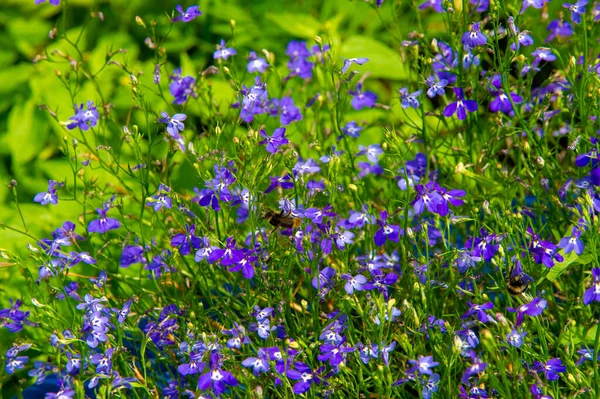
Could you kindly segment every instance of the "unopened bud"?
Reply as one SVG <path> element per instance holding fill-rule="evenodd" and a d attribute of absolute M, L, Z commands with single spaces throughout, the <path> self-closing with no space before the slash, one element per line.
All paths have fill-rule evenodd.
<path fill-rule="evenodd" d="M 230 24 L 233 30 L 234 29 L 236 28 L 236 21 L 233 19 L 230 20 Z"/>
<path fill-rule="evenodd" d="M 135 19 L 135 20 L 138 25 L 143 27 L 146 28 L 146 26 L 144 22 L 140 16 L 136 16 Z"/>
<path fill-rule="evenodd" d="M 315 36 L 314 39 L 317 44 L 322 45 L 322 38 L 319 36 Z"/>
<path fill-rule="evenodd" d="M 545 163 L 543 157 L 537 157 L 535 160 L 537 165 L 539 169 L 542 169 L 544 167 Z"/>

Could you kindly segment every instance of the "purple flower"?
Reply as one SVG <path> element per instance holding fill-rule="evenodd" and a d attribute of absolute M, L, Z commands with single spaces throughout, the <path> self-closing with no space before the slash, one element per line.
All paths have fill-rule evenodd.
<path fill-rule="evenodd" d="M 359 351 L 359 356 L 361 360 L 364 364 L 368 364 L 371 358 L 377 359 L 379 355 L 379 348 L 377 344 L 364 345 L 360 342 L 356 343 L 356 347 Z"/>
<path fill-rule="evenodd" d="M 486 310 L 491 310 L 494 306 L 492 302 L 488 302 L 481 305 L 472 303 L 468 300 L 469 309 L 466 313 L 461 316 L 461 319 L 465 319 L 473 315 L 476 315 L 478 320 L 483 323 L 486 323 L 491 320 L 495 320 L 489 316 L 486 312 Z"/>
<path fill-rule="evenodd" d="M 514 114 L 514 110 L 511 102 L 508 96 L 503 91 L 499 91 L 494 93 L 493 92 L 494 98 L 490 103 L 490 111 L 495 112 L 501 112 L 505 114 L 510 115 Z M 511 93 L 510 96 L 513 103 L 518 104 L 522 103 L 522 97 L 515 93 Z"/>
<path fill-rule="evenodd" d="M 566 367 L 562 363 L 561 359 L 555 358 L 547 361 L 545 364 L 540 362 L 534 361 L 533 371 L 534 370 L 538 372 L 544 372 L 545 375 L 548 381 L 558 380 L 560 376 L 558 374 L 566 371 Z"/>
<path fill-rule="evenodd" d="M 234 375 L 228 371 L 221 369 L 218 353 L 214 352 L 211 355 L 211 364 L 210 371 L 202 375 L 199 379 L 197 386 L 198 390 L 207 390 L 212 388 L 212 391 L 218 396 L 222 394 L 227 390 L 227 386 L 237 386 L 238 382 Z"/>
<path fill-rule="evenodd" d="M 523 31 L 518 33 L 516 40 L 516 42 L 511 43 L 510 48 L 511 50 L 515 51 L 519 50 L 521 45 L 525 47 L 532 45 L 534 42 L 533 38 L 530 36 L 528 31 Z"/>
<path fill-rule="evenodd" d="M 348 353 L 354 352 L 357 349 L 348 345 L 344 337 L 339 343 L 326 343 L 320 346 L 321 355 L 316 356 L 318 360 L 323 362 L 325 361 L 329 361 L 330 366 L 334 367 L 338 366 L 344 362 Z"/>
<path fill-rule="evenodd" d="M 344 62 L 343 66 L 340 72 L 342 74 L 344 74 L 350 67 L 353 63 L 358 65 L 362 65 L 369 61 L 369 59 L 367 58 L 362 57 L 360 58 L 355 58 L 345 59 Z"/>
<path fill-rule="evenodd" d="M 48 0 L 50 2 L 48 3 L 55 6 L 59 5 L 61 0 Z M 47 0 L 35 0 L 35 4 L 40 4 L 45 2 Z"/>
<path fill-rule="evenodd" d="M 241 362 L 244 367 L 253 367 L 253 373 L 256 377 L 262 372 L 269 372 L 270 366 L 268 360 L 268 355 L 267 351 L 263 348 L 258 348 L 258 357 L 250 357 Z"/>
<path fill-rule="evenodd" d="M 202 15 L 202 13 L 197 5 L 188 7 L 184 12 L 181 5 L 176 5 L 176 9 L 180 14 L 172 19 L 172 22 L 176 22 L 180 21 L 186 23 L 191 21 L 198 16 Z"/>
<path fill-rule="evenodd" d="M 118 229 L 120 226 L 120 222 L 116 219 L 107 217 L 106 213 L 110 210 L 113 197 L 110 202 L 105 202 L 102 208 L 97 208 L 96 211 L 99 215 L 98 219 L 90 221 L 88 228 L 88 232 L 90 233 L 94 232 L 98 233 L 103 234 L 111 230 Z"/>
<path fill-rule="evenodd" d="M 263 74 L 269 65 L 264 58 L 259 58 L 254 51 L 251 51 L 247 58 L 248 62 L 247 67 L 247 71 L 250 73 L 258 72 Z"/>
<path fill-rule="evenodd" d="M 510 312 L 516 312 L 517 316 L 516 325 L 520 326 L 522 323 L 524 315 L 527 315 L 531 317 L 538 316 L 542 314 L 544 309 L 547 307 L 547 301 L 542 298 L 536 297 L 531 302 L 522 305 L 517 308 L 506 308 Z"/>
<path fill-rule="evenodd" d="M 465 46 L 473 48 L 473 47 L 482 46 L 487 43 L 487 37 L 481 32 L 480 27 L 480 23 L 478 22 L 473 24 L 470 31 L 464 33 L 461 39 L 462 44 Z"/>
<path fill-rule="evenodd" d="M 184 126 L 183 121 L 188 117 L 184 114 L 176 114 L 171 117 L 167 114 L 169 113 L 163 111 L 161 114 L 162 118 L 158 118 L 158 122 L 167 124 L 167 129 L 168 134 L 174 138 L 179 138 L 179 132 L 184 130 Z"/>
<path fill-rule="evenodd" d="M 399 91 L 401 106 L 406 109 L 406 108 L 410 107 L 414 108 L 418 108 L 420 104 L 418 98 L 422 93 L 422 89 L 409 94 L 407 88 L 400 88 Z"/>
<path fill-rule="evenodd" d="M 352 90 L 348 92 L 353 96 L 351 103 L 352 107 L 356 110 L 359 110 L 366 107 L 371 108 L 374 106 L 377 99 L 377 97 L 375 93 L 369 91 L 363 92 L 362 89 L 362 83 L 357 83 L 357 90 Z"/>
<path fill-rule="evenodd" d="M 298 58 L 288 63 L 288 67 L 290 71 L 290 76 L 297 76 L 304 79 L 310 79 L 312 76 L 312 70 L 315 65 L 304 58 Z"/>
<path fill-rule="evenodd" d="M 523 331 L 519 332 L 514 327 L 506 336 L 506 342 L 510 345 L 517 348 L 521 347 L 523 342 L 524 337 L 529 333 Z"/>
<path fill-rule="evenodd" d="M 593 282 L 591 287 L 586 290 L 583 296 L 583 304 L 587 305 L 594 301 L 600 302 L 600 268 L 592 268 L 592 272 Z"/>
<path fill-rule="evenodd" d="M 152 206 L 156 212 L 164 207 L 168 209 L 172 209 L 172 199 L 167 195 L 171 192 L 171 188 L 161 183 L 158 188 L 158 194 L 154 195 L 147 199 L 146 206 Z"/>
<path fill-rule="evenodd" d="M 350 121 L 341 129 L 344 135 L 351 137 L 358 138 L 360 135 L 360 133 L 363 129 L 363 127 L 358 125 L 355 121 Z M 338 139 L 338 140 L 341 139 L 341 135 Z"/>
<path fill-rule="evenodd" d="M 556 55 L 554 54 L 553 53 L 551 49 L 543 47 L 540 47 L 533 51 L 531 55 L 535 58 L 534 59 L 533 65 L 538 65 L 541 61 L 545 61 L 550 62 L 556 60 Z"/>
<path fill-rule="evenodd" d="M 407 370 L 405 374 L 414 374 L 417 370 L 420 374 L 427 375 L 433 375 L 431 368 L 438 366 L 440 362 L 436 362 L 433 360 L 433 356 L 419 356 L 418 360 L 409 360 L 409 364 L 413 366 Z"/>
<path fill-rule="evenodd" d="M 457 88 L 453 88 L 457 101 L 446 106 L 443 112 L 443 116 L 448 117 L 452 116 L 456 111 L 458 120 L 465 120 L 467 115 L 465 111 L 474 112 L 477 110 L 478 106 L 476 100 L 464 100 L 463 88 Z"/>
<path fill-rule="evenodd" d="M 220 44 L 218 45 L 217 46 L 217 50 L 214 52 L 213 57 L 215 59 L 222 59 L 227 60 L 229 57 L 237 54 L 236 50 L 233 48 L 228 48 L 227 49 L 225 40 L 221 40 Z"/>
<path fill-rule="evenodd" d="M 382 343 L 380 346 L 381 354 L 383 359 L 386 366 L 389 366 L 389 356 L 391 352 L 395 349 L 396 345 L 396 341 L 393 341 L 388 345 L 387 346 Z"/>
<path fill-rule="evenodd" d="M 272 104 L 273 108 L 271 113 L 275 115 L 280 114 L 280 121 L 282 125 L 288 125 L 293 122 L 302 120 L 302 115 L 299 108 L 295 106 L 293 99 L 290 97 L 283 97 L 280 101 L 276 99 L 273 99 Z"/>
<path fill-rule="evenodd" d="M 432 98 L 437 95 L 442 97 L 445 93 L 445 87 L 449 84 L 448 80 L 444 79 L 439 79 L 434 75 L 430 75 L 426 80 L 426 84 L 430 87 L 427 91 L 428 97 Z"/>
<path fill-rule="evenodd" d="M 75 129 L 77 127 L 86 132 L 90 127 L 96 126 L 98 121 L 99 115 L 97 109 L 92 101 L 88 101 L 86 110 L 83 109 L 84 105 L 82 103 L 79 108 L 75 105 L 75 111 L 76 113 L 69 121 L 70 123 L 66 125 L 69 130 Z"/>
<path fill-rule="evenodd" d="M 194 87 L 196 82 L 195 78 L 191 77 L 192 76 L 181 77 L 182 68 L 177 68 L 174 72 L 170 77 L 172 81 L 169 86 L 170 93 L 175 97 L 173 104 L 182 105 L 188 100 L 189 96 L 198 97 L 194 91 Z"/>
<path fill-rule="evenodd" d="M 295 362 L 294 365 L 295 369 L 288 369 L 286 373 L 287 377 L 298 382 L 293 386 L 293 390 L 294 394 L 298 395 L 302 394 L 306 392 L 310 389 L 312 382 L 320 383 L 320 379 L 313 373 L 311 369 L 307 364 L 299 362 Z"/>
<path fill-rule="evenodd" d="M 294 176 L 298 177 L 303 175 L 307 173 L 316 173 L 320 171 L 319 165 L 311 158 L 310 158 L 304 162 L 304 161 L 300 160 L 294 165 L 293 170 Z"/>
<path fill-rule="evenodd" d="M 387 219 L 387 211 L 380 211 L 380 220 L 377 220 L 377 224 L 379 225 L 380 229 L 375 233 L 374 237 L 374 241 L 377 246 L 381 246 L 388 240 L 395 242 L 398 242 L 400 235 L 403 235 L 403 229 L 396 225 L 392 225 L 388 224 Z"/>
<path fill-rule="evenodd" d="M 578 228 L 574 227 L 572 230 L 572 237 L 565 237 L 561 239 L 557 246 L 563 249 L 565 254 L 570 254 L 573 250 L 578 255 L 582 254 L 584 250 L 584 244 L 580 237 L 583 232 Z"/>
<path fill-rule="evenodd" d="M 138 245 L 134 246 L 128 246 L 130 245 L 124 247 L 121 257 L 120 264 L 121 267 L 128 267 L 133 264 L 139 263 L 146 264 L 146 259 L 144 256 L 144 248 Z"/>
<path fill-rule="evenodd" d="M 348 295 L 353 295 L 355 290 L 358 291 L 363 291 L 363 286 L 367 281 L 366 277 L 360 274 L 353 276 L 349 274 L 341 274 L 340 277 L 346 281 L 344 288 Z"/>
<path fill-rule="evenodd" d="M 423 10 L 427 8 L 431 8 L 435 11 L 439 13 L 440 13 L 444 12 L 443 5 L 442 7 L 443 0 L 427 0 L 418 6 L 419 10 Z"/>
<path fill-rule="evenodd" d="M 572 21 L 576 24 L 582 23 L 581 22 L 581 16 L 586 13 L 586 8 L 585 8 L 588 3 L 588 0 L 580 0 L 575 3 L 576 4 L 571 4 L 567 3 L 563 4 L 563 7 L 568 9 L 571 11 L 571 15 Z"/>
<path fill-rule="evenodd" d="M 574 33 L 573 29 L 570 23 L 566 22 L 561 19 L 557 19 L 550 22 L 546 30 L 550 32 L 548 36 L 545 41 L 545 43 L 549 43 L 557 37 L 560 38 L 565 38 L 573 35 Z"/>
<path fill-rule="evenodd" d="M 522 7 L 519 14 L 523 14 L 528 7 L 532 7 L 538 9 L 542 9 L 544 5 L 545 1 L 546 0 L 523 0 Z"/>
<path fill-rule="evenodd" d="M 64 186 L 64 183 L 60 182 L 56 182 L 55 180 L 48 180 L 48 187 L 47 192 L 41 192 L 37 194 L 34 198 L 34 202 L 38 202 L 42 205 L 46 205 L 50 203 L 54 205 L 58 204 L 58 200 L 57 189 Z"/>
<path fill-rule="evenodd" d="M 204 355 L 204 351 L 200 350 L 193 350 L 190 354 L 190 359 L 189 363 L 183 363 L 178 365 L 177 369 L 180 375 L 184 376 L 188 375 L 192 375 L 200 373 L 205 369 L 206 363 L 201 361 Z"/>
<path fill-rule="evenodd" d="M 279 177 L 274 177 L 270 176 L 269 178 L 271 182 L 268 188 L 263 193 L 267 194 L 279 187 L 283 189 L 290 189 L 294 187 L 293 177 L 289 174 Z"/>
<path fill-rule="evenodd" d="M 259 144 L 264 145 L 266 144 L 266 151 L 272 154 L 276 153 L 279 148 L 280 147 L 289 143 L 289 140 L 285 137 L 285 133 L 286 129 L 282 127 L 275 129 L 272 136 L 268 136 L 264 129 L 260 129 L 260 135 L 266 139 L 259 142 Z"/>
<path fill-rule="evenodd" d="M 191 253 L 191 249 L 196 249 L 200 248 L 201 244 L 201 239 L 193 234 L 195 234 L 196 224 L 190 225 L 186 224 L 185 228 L 186 232 L 178 234 L 172 237 L 171 242 L 171 246 L 175 247 L 179 247 L 179 251 L 181 255 L 187 255 Z"/>
<path fill-rule="evenodd" d="M 461 381 L 464 385 L 468 385 L 469 380 L 472 376 L 477 375 L 482 372 L 486 369 L 488 364 L 486 363 L 482 363 L 479 359 L 475 358 L 473 362 L 464 372 L 462 376 Z"/>

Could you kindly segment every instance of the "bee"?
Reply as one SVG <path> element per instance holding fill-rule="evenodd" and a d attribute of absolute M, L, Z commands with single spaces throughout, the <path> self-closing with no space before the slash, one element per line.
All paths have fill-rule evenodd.
<path fill-rule="evenodd" d="M 512 270 L 506 278 L 507 288 L 510 294 L 517 296 L 525 292 L 530 284 L 533 280 L 533 278 L 523 272 Z"/>
<path fill-rule="evenodd" d="M 285 212 L 283 211 L 277 212 L 269 210 L 263 214 L 263 218 L 268 221 L 268 223 L 275 227 L 275 229 L 280 228 L 284 229 L 291 228 L 298 228 L 301 224 L 301 219 L 293 216 L 290 212 Z"/>

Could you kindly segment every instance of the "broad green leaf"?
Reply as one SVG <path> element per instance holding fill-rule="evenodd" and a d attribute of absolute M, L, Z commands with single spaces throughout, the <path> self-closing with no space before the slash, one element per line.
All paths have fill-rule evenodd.
<path fill-rule="evenodd" d="M 340 55 L 345 58 L 365 57 L 369 59 L 367 63 L 361 66 L 353 65 L 351 69 L 363 72 L 369 71 L 373 77 L 397 80 L 408 79 L 408 70 L 397 51 L 378 41 L 369 37 L 363 36 L 352 36 L 342 44 Z"/>
<path fill-rule="evenodd" d="M 595 341 L 595 338 L 598 326 L 597 323 L 589 328 L 582 326 L 575 326 L 568 329 L 565 333 L 561 334 L 559 339 L 561 346 L 572 342 L 576 345 L 584 344 L 589 345 L 593 345 Z"/>
<path fill-rule="evenodd" d="M 585 254 L 580 256 L 573 252 L 567 255 L 563 254 L 565 253 L 561 249 L 560 253 L 565 259 L 561 262 L 557 262 L 552 269 L 550 269 L 546 277 L 551 282 L 555 281 L 567 268 L 567 267 L 573 263 L 584 264 L 588 263 L 592 261 L 592 254 Z"/>
<path fill-rule="evenodd" d="M 17 104 L 11 111 L 8 118 L 8 129 L 5 141 L 9 146 L 11 150 L 14 164 L 23 164 L 28 162 L 35 158 L 43 148 L 46 140 L 48 127 L 44 113 L 38 109 L 35 100 L 31 99 L 24 103 Z"/>
<path fill-rule="evenodd" d="M 313 17 L 307 14 L 291 13 L 284 12 L 282 13 L 268 13 L 266 18 L 291 35 L 301 38 L 312 40 L 319 33 L 321 25 L 319 21 Z"/>

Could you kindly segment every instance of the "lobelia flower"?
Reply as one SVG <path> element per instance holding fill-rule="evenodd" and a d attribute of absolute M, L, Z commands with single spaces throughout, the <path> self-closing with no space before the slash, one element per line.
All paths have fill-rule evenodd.
<path fill-rule="evenodd" d="M 107 217 L 107 213 L 110 209 L 115 197 L 113 196 L 109 201 L 104 203 L 102 208 L 97 208 L 96 211 L 99 215 L 99 219 L 93 220 L 89 222 L 88 228 L 88 232 L 91 233 L 95 232 L 98 233 L 103 234 L 111 230 L 118 229 L 120 226 L 120 222 L 116 219 Z"/>
<path fill-rule="evenodd" d="M 202 361 L 205 351 L 203 350 L 192 350 L 190 354 L 190 359 L 189 363 L 183 363 L 178 365 L 177 369 L 180 375 L 184 376 L 188 375 L 192 375 L 200 373 L 205 369 L 206 363 Z"/>
<path fill-rule="evenodd" d="M 478 107 L 476 100 L 464 100 L 464 92 L 462 88 L 453 88 L 457 101 L 449 104 L 444 108 L 443 115 L 446 117 L 450 117 L 456 113 L 459 120 L 465 120 L 467 115 L 465 111 L 473 112 L 477 111 Z"/>
<path fill-rule="evenodd" d="M 361 57 L 359 58 L 353 58 L 345 59 L 343 65 L 342 69 L 340 71 L 341 74 L 344 74 L 350 67 L 353 63 L 359 65 L 363 65 L 370 60 L 367 58 Z"/>
<path fill-rule="evenodd" d="M 295 106 L 293 99 L 290 97 L 283 97 L 280 101 L 276 99 L 273 99 L 272 104 L 275 108 L 275 115 L 280 114 L 280 121 L 282 125 L 288 125 L 293 122 L 302 120 L 302 115 L 299 108 Z"/>
<path fill-rule="evenodd" d="M 546 30 L 550 32 L 548 36 L 545 40 L 545 43 L 549 43 L 556 38 L 564 38 L 574 35 L 574 30 L 570 23 L 562 20 L 563 19 L 558 19 L 550 22 Z"/>
<path fill-rule="evenodd" d="M 401 106 L 405 109 L 409 107 L 418 108 L 420 104 L 418 98 L 422 93 L 422 89 L 409 94 L 407 88 L 400 88 L 399 93 L 401 104 Z"/>
<path fill-rule="evenodd" d="M 489 9 L 490 1 L 491 0 L 469 0 L 470 3 L 476 6 L 475 11 L 479 13 L 485 12 Z"/>
<path fill-rule="evenodd" d="M 190 225 L 185 224 L 185 233 L 177 234 L 171 238 L 171 246 L 175 247 L 179 247 L 179 253 L 182 255 L 188 255 L 192 249 L 198 249 L 201 245 L 201 241 L 199 237 L 195 236 L 196 224 Z"/>
<path fill-rule="evenodd" d="M 194 91 L 194 87 L 196 83 L 196 79 L 191 76 L 181 77 L 182 70 L 181 68 L 177 68 L 170 77 L 171 81 L 169 88 L 170 92 L 175 98 L 172 104 L 183 105 L 188 99 L 190 95 L 196 99 L 197 95 Z"/>
<path fill-rule="evenodd" d="M 304 162 L 301 158 L 294 166 L 292 170 L 296 178 L 300 177 L 307 173 L 316 173 L 320 171 L 320 168 L 316 161 L 310 158 Z"/>
<path fill-rule="evenodd" d="M 538 9 L 542 9 L 545 3 L 545 0 L 523 0 L 522 7 L 519 14 L 523 14 L 528 7 L 532 7 Z"/>
<path fill-rule="evenodd" d="M 319 385 L 320 379 L 316 375 L 320 370 L 320 369 L 313 373 L 311 369 L 307 364 L 300 362 L 294 362 L 294 369 L 289 369 L 285 372 L 287 377 L 293 380 L 298 381 L 293 387 L 294 394 L 299 395 L 307 392 L 310 388 L 313 382 Z"/>
<path fill-rule="evenodd" d="M 464 372 L 461 379 L 462 384 L 467 385 L 468 385 L 469 380 L 472 376 L 477 375 L 482 372 L 487 368 L 488 364 L 489 363 L 483 363 L 480 359 L 476 358 L 475 357 L 473 362 Z"/>
<path fill-rule="evenodd" d="M 444 79 L 438 79 L 435 75 L 431 75 L 426 78 L 426 83 L 428 87 L 427 93 L 428 97 L 433 98 L 437 95 L 438 96 L 442 96 L 446 93 L 444 88 L 449 84 L 448 80 Z"/>
<path fill-rule="evenodd" d="M 518 332 L 513 326 L 513 329 L 506 336 L 506 342 L 510 345 L 514 347 L 519 348 L 522 346 L 524 337 L 528 334 L 528 333 L 524 331 Z"/>
<path fill-rule="evenodd" d="M 353 295 L 355 290 L 358 291 L 363 291 L 363 285 L 367 282 L 367 278 L 360 274 L 353 276 L 349 274 L 341 274 L 340 277 L 346 281 L 344 288 L 348 295 Z"/>
<path fill-rule="evenodd" d="M 461 319 L 465 319 L 473 315 L 476 315 L 478 320 L 483 323 L 487 323 L 489 320 L 494 321 L 494 319 L 487 314 L 485 310 L 491 310 L 494 306 L 492 302 L 488 302 L 481 305 L 472 303 L 468 301 L 469 310 L 461 316 Z"/>
<path fill-rule="evenodd" d="M 363 129 L 363 127 L 358 125 L 355 121 L 350 121 L 341 129 L 343 134 L 349 137 L 359 138 L 360 134 L 360 133 Z M 338 136 L 338 141 L 340 140 L 342 136 L 340 136 L 339 138 Z"/>
<path fill-rule="evenodd" d="M 371 358 L 377 359 L 379 355 L 379 346 L 376 344 L 370 344 L 364 345 L 360 342 L 357 342 L 356 347 L 359 352 L 359 357 L 364 364 L 368 364 Z"/>
<path fill-rule="evenodd" d="M 242 366 L 247 367 L 252 367 L 254 376 L 258 376 L 260 373 L 269 371 L 270 367 L 268 360 L 269 359 L 267 350 L 263 348 L 258 349 L 257 357 L 249 357 L 242 361 Z"/>
<path fill-rule="evenodd" d="M 269 65 L 264 58 L 259 58 L 254 51 L 251 51 L 247 58 L 248 62 L 247 67 L 247 71 L 250 73 L 258 72 L 263 74 Z"/>
<path fill-rule="evenodd" d="M 130 245 L 124 247 L 121 257 L 120 262 L 120 267 L 128 267 L 133 264 L 138 263 L 146 264 L 146 259 L 144 255 L 144 248 L 138 245 L 134 246 L 128 246 Z"/>
<path fill-rule="evenodd" d="M 476 268 L 476 263 L 482 262 L 483 258 L 478 256 L 474 256 L 469 252 L 464 250 L 459 250 L 459 255 L 454 263 L 456 266 L 459 273 L 463 274 L 470 268 Z"/>
<path fill-rule="evenodd" d="M 55 6 L 59 5 L 61 0 L 48 0 L 49 4 Z M 47 0 L 35 0 L 35 4 L 40 4 L 45 2 Z"/>
<path fill-rule="evenodd" d="M 226 246 L 224 249 L 216 248 L 208 255 L 207 259 L 208 263 L 213 263 L 220 259 L 221 266 L 229 266 L 237 263 L 243 258 L 244 254 L 241 249 L 236 249 L 236 241 L 234 237 L 229 237 L 226 242 Z"/>
<path fill-rule="evenodd" d="M 75 105 L 75 110 L 76 114 L 69 119 L 70 124 L 67 124 L 67 128 L 70 130 L 77 128 L 77 127 L 86 132 L 90 127 L 95 127 L 97 124 L 99 116 L 97 108 L 92 101 L 88 101 L 86 110 L 83 109 L 84 105 L 82 103 L 79 108 Z"/>
<path fill-rule="evenodd" d="M 552 268 L 554 265 L 554 261 L 562 262 L 564 259 L 557 251 L 557 246 L 550 242 L 540 239 L 539 235 L 533 233 L 531 227 L 527 227 L 527 233 L 532 237 L 528 247 L 529 252 L 531 253 L 536 263 L 541 264 L 548 268 Z"/>
<path fill-rule="evenodd" d="M 440 362 L 436 362 L 433 360 L 433 356 L 419 356 L 418 360 L 411 360 L 407 361 L 412 365 L 406 372 L 406 374 L 415 374 L 416 370 L 420 374 L 427 375 L 432 375 L 433 373 L 432 368 L 438 366 Z"/>
<path fill-rule="evenodd" d="M 380 211 L 380 219 L 376 221 L 380 228 L 374 235 L 374 241 L 377 246 L 382 246 L 388 240 L 395 242 L 398 242 L 399 236 L 404 234 L 404 230 L 397 225 L 392 225 L 388 224 L 387 219 L 387 211 Z"/>
<path fill-rule="evenodd" d="M 573 4 L 565 3 L 564 2 L 563 7 L 569 9 L 571 12 L 571 18 L 573 22 L 573 23 L 577 24 L 581 23 L 581 16 L 586 13 L 586 8 L 585 8 L 588 3 L 588 0 L 580 0 Z"/>
<path fill-rule="evenodd" d="M 289 140 L 285 137 L 285 133 L 286 129 L 283 127 L 275 129 L 272 136 L 268 136 L 265 130 L 261 129 L 259 133 L 260 133 L 261 137 L 264 137 L 264 139 L 257 144 L 265 145 L 266 143 L 266 148 L 267 152 L 273 154 L 277 152 L 280 147 L 289 143 Z"/>
<path fill-rule="evenodd" d="M 171 188 L 161 183 L 158 188 L 158 194 L 155 195 L 147 199 L 146 206 L 150 206 L 154 208 L 155 211 L 158 211 L 164 207 L 168 209 L 172 209 L 172 199 L 167 195 L 171 192 Z"/>
<path fill-rule="evenodd" d="M 540 362 L 534 361 L 533 371 L 534 370 L 538 372 L 544 372 L 545 376 L 549 382 L 561 378 L 558 374 L 566 371 L 566 367 L 562 363 L 561 359 L 555 358 L 547 361 L 545 364 Z"/>
<path fill-rule="evenodd" d="M 351 105 L 355 110 L 359 110 L 366 107 L 369 108 L 373 108 L 377 99 L 376 94 L 370 91 L 362 92 L 362 83 L 357 83 L 357 90 L 350 90 L 349 92 L 352 96 Z"/>
<path fill-rule="evenodd" d="M 64 183 L 60 182 L 56 182 L 55 180 L 48 180 L 48 187 L 47 192 L 41 192 L 37 194 L 34 198 L 34 202 L 38 202 L 42 205 L 52 204 L 54 205 L 58 204 L 58 197 L 57 192 L 58 188 L 64 187 Z"/>
<path fill-rule="evenodd" d="M 384 345 L 382 342 L 380 345 L 380 351 L 385 365 L 389 367 L 389 358 L 390 354 L 395 348 L 397 344 L 397 342 L 396 341 L 392 341 L 389 345 Z"/>
<path fill-rule="evenodd" d="M 227 341 L 226 346 L 231 349 L 233 348 L 240 349 L 242 345 L 251 343 L 250 338 L 246 334 L 245 328 L 234 321 L 234 328 L 227 330 L 222 330 L 222 333 L 226 335 L 230 335 L 233 337 Z"/>
<path fill-rule="evenodd" d="M 530 390 L 532 394 L 534 399 L 553 399 L 552 396 L 546 395 L 544 393 L 542 388 L 535 384 L 532 384 Z"/>
<path fill-rule="evenodd" d="M 207 390 L 211 389 L 218 397 L 228 389 L 227 386 L 233 387 L 238 385 L 238 381 L 232 373 L 221 368 L 219 356 L 218 352 L 212 352 L 210 359 L 210 371 L 202 375 L 199 379 L 197 386 L 198 390 Z"/>
<path fill-rule="evenodd" d="M 181 5 L 176 5 L 176 9 L 180 14 L 172 19 L 171 22 L 176 22 L 180 21 L 186 23 L 191 21 L 202 14 L 197 5 L 188 7 L 184 12 Z"/>
<path fill-rule="evenodd" d="M 600 268 L 592 268 L 592 273 L 593 281 L 592 286 L 588 288 L 585 292 L 583 296 L 583 304 L 587 305 L 594 301 L 600 302 Z"/>
<path fill-rule="evenodd" d="M 565 254 L 570 254 L 573 250 L 578 255 L 582 254 L 584 250 L 584 244 L 580 237 L 582 233 L 582 230 L 576 227 L 573 227 L 571 232 L 572 236 L 562 238 L 560 242 L 559 242 L 557 246 L 563 249 Z"/>
<path fill-rule="evenodd" d="M 521 325 L 525 314 L 531 317 L 538 316 L 542 314 L 544 309 L 547 307 L 547 301 L 542 298 L 536 297 L 531 302 L 522 305 L 517 308 L 506 308 L 510 312 L 516 312 L 517 316 L 516 325 L 519 326 Z"/>
<path fill-rule="evenodd" d="M 461 42 L 464 46 L 472 48 L 485 45 L 487 42 L 487 37 L 481 32 L 480 27 L 480 23 L 478 22 L 473 24 L 470 31 L 466 32 L 462 35 Z"/>
<path fill-rule="evenodd" d="M 237 54 L 237 51 L 233 48 L 227 48 L 225 40 L 222 39 L 219 45 L 217 45 L 217 50 L 214 52 L 213 57 L 215 59 L 219 59 L 228 60 L 228 58 L 232 56 Z"/>
<path fill-rule="evenodd" d="M 264 194 L 267 194 L 279 187 L 283 189 L 290 189 L 294 187 L 293 176 L 289 174 L 279 177 L 274 177 L 270 176 L 269 178 L 271 182 L 268 188 L 264 192 Z"/>
<path fill-rule="evenodd" d="M 398 317 L 402 314 L 400 310 L 394 306 L 390 309 L 387 307 L 383 310 L 384 316 L 384 321 L 387 322 L 393 322 Z M 379 326 L 381 322 L 378 311 L 374 319 L 374 323 Z"/>
<path fill-rule="evenodd" d="M 323 362 L 325 361 L 329 361 L 330 366 L 335 367 L 345 362 L 347 354 L 348 353 L 354 352 L 357 348 L 347 345 L 345 336 L 340 342 L 336 344 L 332 343 L 326 343 L 320 346 L 319 350 L 321 351 L 321 354 L 317 356 L 318 360 Z"/>
<path fill-rule="evenodd" d="M 175 138 L 179 138 L 179 132 L 184 130 L 185 126 L 184 126 L 183 122 L 188 117 L 184 114 L 175 114 L 171 118 L 167 112 L 164 111 L 160 113 L 162 117 L 158 119 L 158 122 L 161 123 L 167 124 L 167 129 L 166 127 L 167 132 L 171 137 Z"/>
<path fill-rule="evenodd" d="M 426 1 L 419 5 L 418 10 L 423 10 L 427 8 L 431 8 L 435 11 L 439 13 L 441 13 L 445 11 L 442 5 L 443 4 L 443 0 L 426 0 Z"/>
<path fill-rule="evenodd" d="M 535 58 L 534 59 L 533 65 L 537 66 L 541 61 L 551 62 L 552 61 L 556 60 L 557 56 L 553 53 L 551 49 L 543 47 L 540 47 L 533 51 L 531 55 Z"/>

